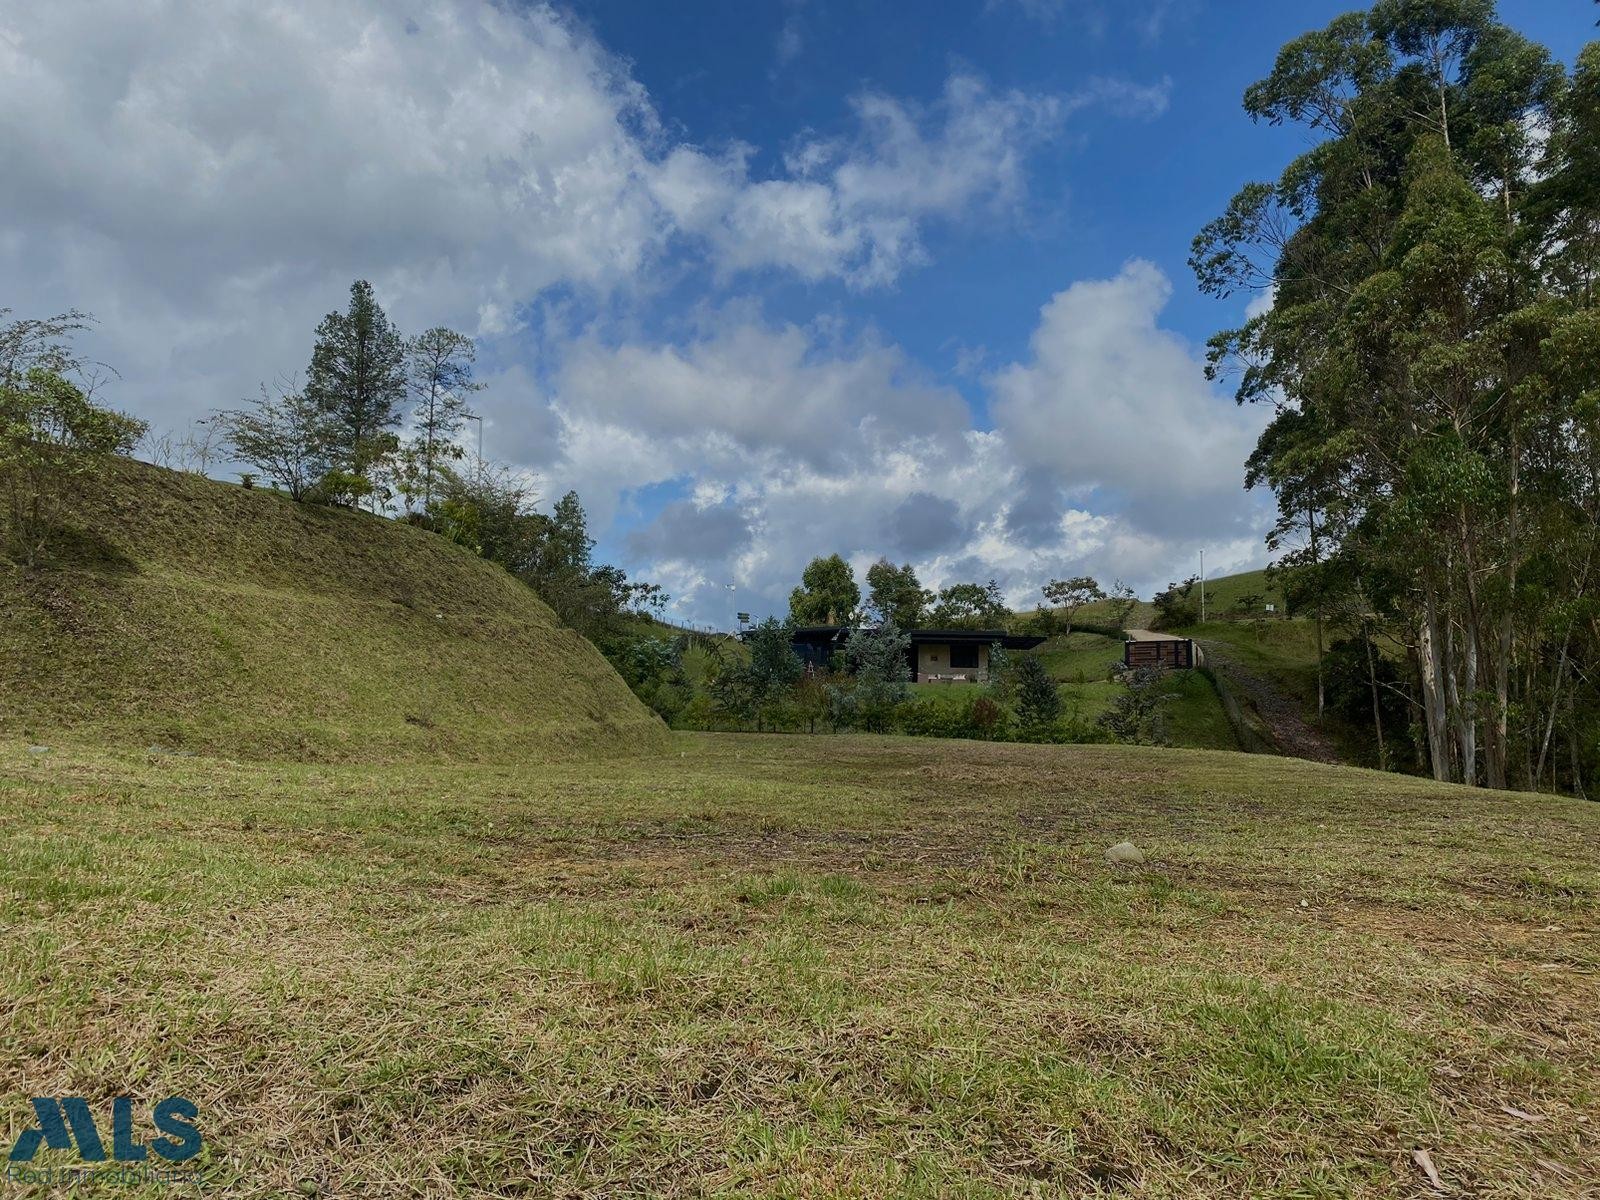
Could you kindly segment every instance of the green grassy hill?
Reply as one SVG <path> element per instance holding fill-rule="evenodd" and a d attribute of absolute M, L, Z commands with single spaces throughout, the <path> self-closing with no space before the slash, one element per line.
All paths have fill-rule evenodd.
<path fill-rule="evenodd" d="M 0 733 L 47 744 L 63 738 L 256 758 L 391 758 L 544 759 L 622 747 L 649 748 L 667 735 L 590 643 L 561 624 L 534 592 L 498 567 L 432 533 L 368 514 L 295 504 L 286 497 L 120 460 L 104 492 L 78 506 L 52 567 L 30 571 L 0 562 Z"/>
<path fill-rule="evenodd" d="M 1260 597 L 1260 602 L 1251 606 L 1249 615 L 1264 615 L 1264 605 L 1270 603 L 1276 606 L 1276 616 L 1285 616 L 1286 604 L 1281 589 L 1274 584 L 1268 584 L 1266 571 L 1259 570 L 1206 580 L 1205 588 L 1208 617 L 1219 618 L 1240 616 L 1235 606 L 1242 598 L 1252 595 Z M 1193 599 L 1198 606 L 1199 592 L 1197 586 Z"/>

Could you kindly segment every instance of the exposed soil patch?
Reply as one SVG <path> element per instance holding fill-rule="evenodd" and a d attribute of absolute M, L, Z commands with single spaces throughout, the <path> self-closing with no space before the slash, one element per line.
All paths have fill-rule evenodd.
<path fill-rule="evenodd" d="M 1230 687 L 1260 718 L 1279 753 L 1291 757 L 1326 763 L 1339 763 L 1341 759 L 1328 736 L 1303 718 L 1300 702 L 1294 697 L 1286 694 L 1268 679 L 1242 663 L 1225 644 L 1209 640 L 1200 643 L 1209 665 L 1225 672 Z"/>

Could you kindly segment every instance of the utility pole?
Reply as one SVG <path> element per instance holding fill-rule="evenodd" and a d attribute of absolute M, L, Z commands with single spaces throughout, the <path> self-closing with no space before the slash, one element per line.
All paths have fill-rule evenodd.
<path fill-rule="evenodd" d="M 1205 568 L 1204 561 L 1204 550 L 1200 549 L 1200 596 L 1201 618 L 1203 624 L 1206 620 Z"/>
<path fill-rule="evenodd" d="M 467 412 L 464 416 L 466 420 L 476 422 L 478 427 L 477 442 L 476 473 L 478 482 L 481 486 L 483 474 L 483 455 L 482 450 L 483 440 L 483 420 L 481 416 Z"/>

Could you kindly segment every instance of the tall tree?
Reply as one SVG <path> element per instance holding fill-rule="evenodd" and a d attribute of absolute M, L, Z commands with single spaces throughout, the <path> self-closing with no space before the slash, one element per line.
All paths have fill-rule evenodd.
<path fill-rule="evenodd" d="M 459 458 L 462 453 L 454 441 L 467 416 L 467 397 L 485 386 L 474 378 L 475 344 L 471 338 L 441 326 L 427 330 L 406 342 L 407 381 L 414 403 L 414 422 L 416 427 L 424 512 L 431 506 L 441 458 Z"/>
<path fill-rule="evenodd" d="M 398 424 L 407 386 L 405 343 L 376 300 L 371 285 L 363 279 L 353 282 L 346 312 L 329 312 L 319 325 L 307 377 L 306 395 L 330 415 L 335 453 L 342 468 L 365 477 L 370 470 L 380 434 Z"/>
<path fill-rule="evenodd" d="M 867 570 L 868 608 L 872 619 L 880 623 L 891 622 L 904 630 L 916 628 L 924 624 L 927 607 L 932 598 L 930 593 L 923 589 L 912 565 L 907 563 L 897 567 L 884 557 L 875 563 Z"/>
<path fill-rule="evenodd" d="M 1051 579 L 1042 589 L 1044 601 L 1060 616 L 1062 634 L 1070 634 L 1075 613 L 1083 606 L 1106 598 L 1105 592 L 1092 576 L 1084 575 L 1063 580 Z"/>
<path fill-rule="evenodd" d="M 959 583 L 949 585 L 939 591 L 929 618 L 931 624 L 937 628 L 989 629 L 1003 627 L 1012 614 L 1004 602 L 998 583 L 991 579 L 987 584 Z"/>
<path fill-rule="evenodd" d="M 854 624 L 861 599 L 861 594 L 849 563 L 838 553 L 825 557 L 814 558 L 803 571 L 801 584 L 790 593 L 790 617 L 797 624 Z"/>
<path fill-rule="evenodd" d="M 1289 589 L 1323 609 L 1355 613 L 1365 641 L 1380 624 L 1405 648 L 1414 676 L 1431 769 L 1436 778 L 1501 787 L 1532 776 L 1530 702 L 1549 691 L 1552 710 L 1562 708 L 1555 624 L 1530 592 L 1530 579 L 1554 580 L 1552 561 L 1564 563 L 1568 595 L 1584 586 L 1590 548 L 1571 532 L 1582 526 L 1594 490 L 1584 463 L 1594 435 L 1582 418 L 1583 383 L 1561 375 L 1563 334 L 1591 310 L 1593 184 L 1564 173 L 1564 165 L 1594 154 L 1583 134 L 1584 55 L 1570 86 L 1545 50 L 1496 21 L 1490 0 L 1381 0 L 1369 12 L 1349 14 L 1286 45 L 1269 76 L 1246 91 L 1245 107 L 1257 120 L 1303 125 L 1314 142 L 1274 183 L 1250 183 L 1196 240 L 1192 263 L 1205 291 L 1271 290 L 1271 308 L 1212 340 L 1212 373 L 1238 372 L 1240 402 L 1270 403 L 1276 414 L 1251 461 L 1249 478 L 1276 490 L 1281 514 L 1273 539 L 1299 543 L 1285 558 Z"/>

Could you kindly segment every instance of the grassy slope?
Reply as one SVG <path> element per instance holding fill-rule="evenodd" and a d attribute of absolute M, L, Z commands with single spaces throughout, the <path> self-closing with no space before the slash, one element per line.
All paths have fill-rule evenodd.
<path fill-rule="evenodd" d="M 1209 616 L 1220 616 L 1233 613 L 1236 602 L 1243 596 L 1256 595 L 1261 597 L 1262 603 L 1251 607 L 1252 614 L 1263 612 L 1265 603 L 1275 603 L 1277 616 L 1285 614 L 1285 603 L 1280 589 L 1267 583 L 1265 571 L 1253 571 L 1207 580 L 1206 585 L 1207 611 Z M 1198 607 L 1198 587 L 1193 597 Z"/>
<path fill-rule="evenodd" d="M 0 742 L 0 990 L 5 1137 L 18 1131 L 28 1095 L 186 1095 L 198 1101 L 216 1188 L 238 1196 L 324 1195 L 1143 1196 L 1147 1197 L 1428 1195 L 1411 1153 L 1425 1148 L 1455 1196 L 1579 1197 L 1600 1174 L 1592 1117 L 1600 1101 L 1600 808 L 1255 756 L 1115 747 L 1039 747 L 839 736 L 802 755 L 795 737 L 678 735 L 671 754 L 547 766 L 246 764 L 67 748 L 37 757 Z M 1128 836 L 1150 856 L 1142 869 L 1108 868 L 1103 848 Z"/>
<path fill-rule="evenodd" d="M 1039 651 L 1054 677 L 1063 681 L 1063 700 L 1071 708 L 1075 703 L 1083 719 L 1092 719 L 1109 707 L 1122 686 L 1106 679 L 1109 665 L 1122 659 L 1122 642 L 1099 635 L 1079 632 L 1047 642 Z M 1164 690 L 1168 698 L 1164 712 L 1166 735 L 1172 746 L 1197 749 L 1236 749 L 1236 742 L 1219 699 L 1206 678 L 1192 671 L 1170 672 Z"/>
<path fill-rule="evenodd" d="M 67 736 L 126 745 L 207 750 L 245 757 L 543 757 L 605 748 L 619 741 L 660 745 L 667 735 L 588 642 L 561 625 L 533 592 L 499 568 L 433 534 L 365 514 L 298 505 L 270 491 L 252 491 L 134 463 L 118 463 L 115 485 L 73 517 L 81 533 L 56 569 L 28 572 L 0 563 L 0 732 L 50 743 Z"/>

